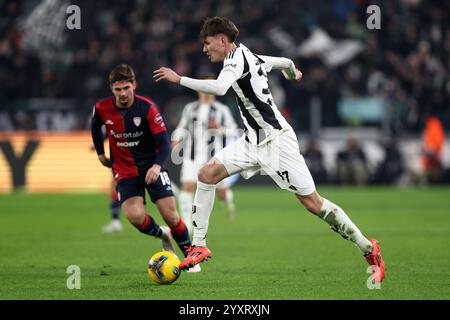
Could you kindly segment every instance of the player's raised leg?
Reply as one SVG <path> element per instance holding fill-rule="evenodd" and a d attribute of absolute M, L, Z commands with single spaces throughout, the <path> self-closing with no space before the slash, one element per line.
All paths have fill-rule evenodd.
<path fill-rule="evenodd" d="M 192 210 L 192 216 L 194 229 L 193 240 L 193 246 L 189 249 L 188 256 L 181 262 L 180 267 L 183 270 L 193 266 L 211 257 L 211 253 L 206 244 L 206 236 L 209 222 L 209 218 L 213 208 L 215 195 L 216 184 L 229 175 L 224 165 L 214 158 L 199 170 L 197 187 Z"/>
<path fill-rule="evenodd" d="M 299 150 L 298 142 L 294 132 L 290 131 L 280 137 L 267 145 L 267 150 L 261 150 L 259 160 L 270 174 L 272 179 L 282 188 L 293 192 L 307 210 L 319 217 L 329 225 L 331 229 L 338 233 L 343 237 L 353 242 L 361 251 L 371 266 L 369 260 L 377 262 L 380 272 L 374 275 L 375 279 L 381 281 L 384 276 L 384 264 L 382 261 L 377 241 L 368 240 L 346 214 L 344 210 L 332 202 L 322 197 L 317 193 L 314 181 L 304 159 Z M 373 245 L 376 242 L 377 246 Z"/>
<path fill-rule="evenodd" d="M 374 239 L 367 239 L 358 228 L 351 220 L 342 208 L 330 201 L 322 197 L 315 191 L 308 195 L 302 195 L 296 194 L 297 197 L 307 210 L 316 215 L 328 224 L 329 224 L 331 229 L 339 234 L 345 239 L 352 241 L 359 249 L 363 254 L 367 261 L 372 267 L 374 278 L 376 281 L 381 282 L 384 277 L 385 268 L 378 241 Z"/>
<path fill-rule="evenodd" d="M 161 239 L 163 244 L 163 249 L 174 252 L 175 251 L 172 245 L 170 231 L 159 226 L 156 222 L 151 216 L 146 214 L 144 205 L 144 201 L 143 197 L 139 196 L 127 198 L 122 204 L 122 209 L 130 222 L 133 225 L 141 232 L 145 234 L 151 235 Z"/>

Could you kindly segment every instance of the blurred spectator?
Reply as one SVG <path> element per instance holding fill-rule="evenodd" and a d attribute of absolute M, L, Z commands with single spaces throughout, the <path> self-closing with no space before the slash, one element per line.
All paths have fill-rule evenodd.
<path fill-rule="evenodd" d="M 306 150 L 303 154 L 306 163 L 314 179 L 315 183 L 320 184 L 327 183 L 328 179 L 328 175 L 323 162 L 323 155 L 321 151 L 317 140 L 311 139 L 308 144 Z"/>
<path fill-rule="evenodd" d="M 369 179 L 369 183 L 374 184 L 390 184 L 397 183 L 400 178 L 405 170 L 404 165 L 403 158 L 398 147 L 396 140 L 390 139 L 381 144 L 384 150 L 384 158 L 375 170 L 375 172 L 371 175 Z"/>
<path fill-rule="evenodd" d="M 367 181 L 368 177 L 367 159 L 364 152 L 359 145 L 359 141 L 355 138 L 349 138 L 347 141 L 345 150 L 338 152 L 337 157 L 337 165 L 338 179 L 339 183 L 343 184 L 360 185 L 365 185 Z"/>
<path fill-rule="evenodd" d="M 421 159 L 422 166 L 426 182 L 431 183 L 439 183 L 441 180 L 444 173 L 441 158 L 441 153 L 445 140 L 445 133 L 442 125 L 439 119 L 435 116 L 429 116 L 426 120 L 423 132 L 422 158 Z"/>

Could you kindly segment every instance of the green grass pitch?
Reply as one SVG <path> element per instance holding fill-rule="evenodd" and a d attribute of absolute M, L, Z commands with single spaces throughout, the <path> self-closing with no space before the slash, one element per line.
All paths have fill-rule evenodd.
<path fill-rule="evenodd" d="M 163 286 L 152 283 L 147 274 L 147 264 L 150 256 L 160 249 L 159 240 L 140 234 L 121 216 L 126 229 L 122 233 L 102 234 L 99 229 L 109 218 L 107 194 L 30 195 L 24 194 L 0 195 L 0 299 L 218 299 L 269 299 L 450 299 L 450 189 L 445 187 L 413 189 L 375 188 L 319 188 L 320 193 L 342 207 L 366 236 L 379 238 L 387 269 L 386 278 L 379 289 L 368 290 L 367 283 L 366 262 L 353 244 L 331 231 L 325 223 L 307 212 L 290 193 L 274 188 L 235 188 L 235 199 L 238 211 L 237 221 L 231 223 L 226 218 L 224 208 L 217 202 L 209 224 L 208 243 L 214 258 L 202 265 L 203 271 L 197 274 L 183 273 L 175 283 Z M 70 265 L 79 265 L 81 272 L 81 289 L 69 290 L 66 285 L 67 277 L 66 269 Z M 151 204 L 147 209 L 160 224 L 162 219 Z"/>

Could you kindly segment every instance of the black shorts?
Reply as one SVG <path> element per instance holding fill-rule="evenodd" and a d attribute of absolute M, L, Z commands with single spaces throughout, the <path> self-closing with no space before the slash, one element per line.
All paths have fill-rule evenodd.
<path fill-rule="evenodd" d="M 154 203 L 158 200 L 167 197 L 174 196 L 172 189 L 171 181 L 168 174 L 167 170 L 162 170 L 159 176 L 157 181 L 151 184 L 147 185 L 145 182 L 145 174 L 138 177 L 120 180 L 117 184 L 116 189 L 118 193 L 118 196 L 121 206 L 123 202 L 129 198 L 136 196 L 142 196 L 144 199 L 144 205 L 145 203 L 145 188 L 149 194 L 152 202 Z"/>

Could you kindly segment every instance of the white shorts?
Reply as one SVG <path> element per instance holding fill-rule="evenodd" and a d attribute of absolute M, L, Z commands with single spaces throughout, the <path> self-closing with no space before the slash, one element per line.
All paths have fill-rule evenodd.
<path fill-rule="evenodd" d="M 256 146 L 246 142 L 244 136 L 227 146 L 216 154 L 214 157 L 222 163 L 230 175 L 240 172 L 243 177 L 247 179 L 259 172 L 270 176 L 277 184 L 280 188 L 285 189 L 300 195 L 309 195 L 315 191 L 315 185 L 312 177 L 303 157 L 300 153 L 297 138 L 293 130 L 290 129 L 264 144 Z"/>
<path fill-rule="evenodd" d="M 181 183 L 196 183 L 198 179 L 198 173 L 201 168 L 204 164 L 198 164 L 193 161 L 189 159 L 183 159 L 182 167 L 181 170 L 180 179 Z M 216 186 L 217 188 L 222 189 L 228 188 L 231 186 L 230 179 L 231 178 L 227 178 L 219 182 Z"/>

